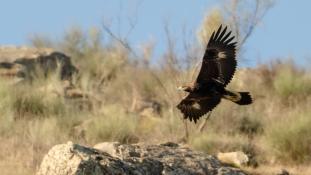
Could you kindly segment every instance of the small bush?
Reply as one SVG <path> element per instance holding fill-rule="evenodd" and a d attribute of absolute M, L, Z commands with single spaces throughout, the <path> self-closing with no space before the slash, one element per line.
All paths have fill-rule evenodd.
<path fill-rule="evenodd" d="M 277 93 L 282 97 L 286 98 L 294 96 L 299 96 L 299 97 L 307 95 L 311 93 L 311 80 L 309 79 L 303 74 L 294 70 L 290 67 L 288 66 L 286 67 L 280 68 L 274 80 L 274 87 Z"/>
<path fill-rule="evenodd" d="M 60 142 L 62 139 L 60 139 L 66 137 L 67 133 L 63 132 L 54 132 L 57 131 L 61 131 L 57 121 L 57 118 L 52 117 L 50 118 L 34 119 L 26 123 L 30 126 L 26 127 L 28 128 L 28 132 L 27 136 L 31 142 L 35 145 L 39 147 L 45 145 L 49 145 L 49 146 L 56 142 Z"/>
<path fill-rule="evenodd" d="M 241 117 L 238 128 L 240 132 L 249 136 L 251 136 L 250 137 L 263 132 L 263 128 L 262 124 L 259 119 L 257 119 L 249 117 L 243 117 L 242 119 Z"/>
<path fill-rule="evenodd" d="M 16 113 L 17 118 L 22 118 L 29 115 L 30 116 L 43 116 L 45 112 L 46 107 L 42 100 L 43 99 L 39 96 L 33 95 L 20 96 L 18 95 L 14 101 L 12 107 L 13 109 Z"/>
<path fill-rule="evenodd" d="M 311 146 L 311 117 L 310 119 L 311 113 L 309 112 L 305 112 L 307 113 L 297 114 L 287 120 L 282 120 L 276 121 L 275 125 L 269 126 L 271 127 L 267 134 L 267 139 L 274 151 L 274 154 L 278 157 L 281 162 L 293 162 L 300 163 L 310 161 L 311 157 L 310 153 L 311 149 L 310 144 Z"/>
<path fill-rule="evenodd" d="M 13 98 L 10 103 L 7 104 L 15 114 L 15 118 L 22 118 L 43 117 L 47 117 L 55 115 L 63 115 L 66 109 L 64 102 L 62 101 L 60 97 L 51 96 L 51 94 L 46 94 L 42 92 L 37 92 L 34 90 L 27 89 L 27 85 L 23 88 L 19 88 L 13 91 L 15 92 L 14 96 L 12 93 Z"/>
<path fill-rule="evenodd" d="M 91 122 L 87 124 L 86 131 L 86 140 L 92 143 L 107 141 L 117 141 L 123 143 L 131 143 L 139 141 L 136 135 L 135 137 L 135 132 L 137 123 L 137 119 L 135 115 L 126 114 L 122 107 L 116 105 L 114 106 L 106 106 L 104 110 L 104 114 L 99 116 L 93 117 Z"/>

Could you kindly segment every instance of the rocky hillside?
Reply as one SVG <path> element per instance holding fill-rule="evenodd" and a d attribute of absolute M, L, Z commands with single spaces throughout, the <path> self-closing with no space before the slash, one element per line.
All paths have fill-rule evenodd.
<path fill-rule="evenodd" d="M 24 47 L 15 47 L 0 47 L 0 76 L 6 76 L 15 77 L 15 76 L 26 79 L 30 79 L 37 78 L 34 76 L 41 76 L 37 74 L 43 73 L 45 76 L 49 73 L 54 71 L 58 69 L 60 70 L 60 78 L 63 80 L 70 80 L 73 74 L 78 72 L 78 69 L 71 63 L 71 58 L 64 54 L 59 52 L 54 51 L 51 49 L 40 49 Z"/>
<path fill-rule="evenodd" d="M 70 57 L 64 53 L 58 52 L 48 48 L 35 48 L 27 47 L 5 46 L 0 46 L 0 77 L 10 84 L 16 85 L 20 82 L 30 82 L 36 79 L 43 78 L 43 77 L 48 78 L 48 74 L 57 74 L 59 78 L 63 85 L 63 89 L 59 92 L 55 89 L 50 90 L 59 94 L 61 94 L 66 98 L 79 98 L 86 97 L 86 95 L 82 93 L 80 89 L 76 88 L 72 81 L 74 74 L 78 74 L 78 69 L 72 62 Z"/>
<path fill-rule="evenodd" d="M 87 147 L 69 142 L 66 144 L 61 144 L 53 147 L 44 158 L 37 175 L 76 175 L 89 174 L 96 175 L 98 174 L 125 175 L 191 175 L 197 174 L 198 175 L 246 175 L 246 173 L 241 170 L 228 166 L 222 164 L 219 160 L 212 156 L 194 151 L 186 147 L 173 143 L 167 143 L 159 145 L 151 145 L 137 144 L 131 145 L 108 142 L 95 145 L 94 148 Z"/>

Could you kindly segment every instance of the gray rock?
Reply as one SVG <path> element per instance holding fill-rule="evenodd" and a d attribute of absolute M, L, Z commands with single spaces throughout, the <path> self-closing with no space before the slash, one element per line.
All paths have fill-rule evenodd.
<path fill-rule="evenodd" d="M 69 142 L 69 143 L 54 146 L 43 159 L 42 163 L 36 175 L 85 175 L 90 174 L 95 175 L 108 174 L 112 175 L 116 174 L 121 175 L 247 175 L 242 171 L 235 168 L 223 165 L 214 157 L 209 155 L 193 151 L 186 147 L 172 143 L 159 145 L 153 145 L 137 144 L 131 145 L 115 143 L 102 143 L 95 146 L 97 149 L 83 146 Z M 112 153 L 114 156 L 107 153 L 108 152 Z"/>

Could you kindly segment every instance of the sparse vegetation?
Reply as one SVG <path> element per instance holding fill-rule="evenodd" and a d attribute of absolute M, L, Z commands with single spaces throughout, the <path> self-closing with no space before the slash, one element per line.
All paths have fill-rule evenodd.
<path fill-rule="evenodd" d="M 172 66 L 154 67 L 142 63 L 140 58 L 133 59 L 131 53 L 127 52 L 122 46 L 114 43 L 102 44 L 96 44 L 97 49 L 93 48 L 95 44 L 89 41 L 78 40 L 85 43 L 74 43 L 70 46 L 67 42 L 67 47 L 73 49 L 74 53 L 67 51 L 69 55 L 75 55 L 74 62 L 80 69 L 79 74 L 74 78 L 73 83 L 89 95 L 88 103 L 92 104 L 93 108 L 80 108 L 73 102 L 62 97 L 62 82 L 53 74 L 49 75 L 46 80 L 39 78 L 31 83 L 21 83 L 15 86 L 9 85 L 2 80 L 0 94 L 2 100 L 0 104 L 1 116 L 0 132 L 3 150 L 11 148 L 11 153 L 1 152 L 2 164 L 18 159 L 23 162 L 28 159 L 32 158 L 32 163 L 21 166 L 25 171 L 33 172 L 38 165 L 44 153 L 53 145 L 70 140 L 90 145 L 104 141 L 118 141 L 124 143 L 178 141 L 186 134 L 181 114 L 174 107 L 183 94 L 177 93 L 176 88 L 179 84 L 190 80 L 193 73 L 193 66 L 189 69 L 176 69 Z M 215 109 L 203 132 L 198 131 L 199 124 L 188 124 L 189 139 L 188 144 L 195 149 L 214 154 L 228 151 L 243 150 L 247 152 L 260 164 L 270 162 L 275 159 L 274 163 L 306 163 L 310 161 L 310 112 L 308 108 L 311 99 L 310 88 L 311 81 L 309 72 L 297 67 L 291 62 L 275 62 L 270 65 L 260 65 L 254 68 L 239 70 L 230 87 L 241 90 L 248 89 L 254 94 L 255 102 L 252 106 L 240 107 L 224 100 L 221 105 Z M 160 104 L 160 114 L 150 105 L 145 104 L 154 103 Z M 53 45 L 64 47 L 62 43 L 54 43 Z M 85 49 L 77 48 L 75 46 L 83 45 Z M 190 77 L 186 81 L 180 77 Z M 16 145 L 25 145 L 23 149 Z M 83 38 L 88 38 L 87 34 Z"/>
<path fill-rule="evenodd" d="M 311 130 L 310 126 L 311 122 L 311 113 L 308 109 L 302 112 L 295 112 L 288 115 L 293 115 L 279 122 L 274 124 L 273 127 L 269 128 L 267 132 L 267 140 L 269 143 L 275 156 L 277 155 L 278 161 L 285 163 L 292 163 L 296 164 L 309 162 L 311 159 L 310 151 L 311 139 Z"/>
<path fill-rule="evenodd" d="M 93 107 L 85 108 L 78 106 L 76 102 L 62 97 L 63 85 L 56 75 L 50 75 L 45 79 L 40 78 L 31 83 L 24 82 L 14 86 L 7 84 L 5 80 L 0 80 L 0 151 L 0 167 L 7 166 L 18 167 L 14 174 L 33 174 L 39 164 L 44 153 L 53 145 L 71 140 L 82 144 L 93 145 L 99 142 L 110 141 L 118 141 L 123 143 L 179 141 L 186 133 L 181 114 L 174 107 L 184 94 L 176 91 L 176 87 L 182 83 L 190 81 L 197 68 L 195 61 L 185 61 L 191 65 L 184 67 L 174 50 L 170 46 L 161 59 L 157 58 L 161 64 L 155 66 L 145 62 L 151 58 L 144 51 L 133 54 L 128 48 L 116 41 L 103 42 L 101 38 L 103 34 L 98 30 L 93 29 L 87 33 L 75 28 L 65 34 L 63 40 L 56 42 L 48 38 L 36 37 L 31 42 L 37 47 L 52 47 L 71 56 L 74 64 L 79 68 L 79 74 L 74 77 L 73 83 L 89 96 L 81 101 Z M 186 143 L 195 149 L 214 154 L 220 152 L 244 150 L 252 155 L 260 164 L 271 165 L 282 163 L 310 163 L 311 139 L 311 114 L 310 110 L 311 102 L 311 77 L 309 71 L 295 66 L 293 62 L 281 61 L 250 68 L 242 68 L 236 74 L 230 86 L 241 91 L 248 89 L 254 97 L 254 104 L 242 108 L 224 100 L 214 111 L 203 132 L 198 131 L 199 124 L 188 123 L 189 139 Z M 215 14 L 208 16 L 203 24 L 218 25 L 223 19 L 221 12 L 214 10 Z M 206 28 L 198 33 L 203 43 L 210 33 L 210 28 Z M 149 104 L 158 104 L 157 108 Z"/>

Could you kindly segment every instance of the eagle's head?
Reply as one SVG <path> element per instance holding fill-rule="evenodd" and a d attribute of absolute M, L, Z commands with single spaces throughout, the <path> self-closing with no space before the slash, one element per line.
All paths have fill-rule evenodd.
<path fill-rule="evenodd" d="M 193 90 L 193 88 L 191 86 L 187 85 L 182 85 L 183 86 L 179 86 L 177 89 L 181 91 L 192 92 Z"/>

